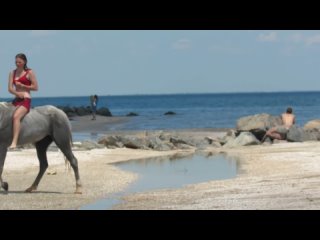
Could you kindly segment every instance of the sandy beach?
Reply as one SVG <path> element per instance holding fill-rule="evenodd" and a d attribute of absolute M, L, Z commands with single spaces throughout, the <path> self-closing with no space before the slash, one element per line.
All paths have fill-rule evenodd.
<path fill-rule="evenodd" d="M 113 209 L 320 209 L 320 195 L 318 188 L 320 181 L 320 142 L 288 143 L 284 142 L 279 144 L 251 146 L 232 148 L 208 148 L 200 151 L 213 154 L 223 152 L 229 157 L 237 159 L 240 167 L 238 176 L 232 179 L 211 181 L 190 185 L 177 189 L 162 189 L 125 196 L 121 204 L 113 206 Z M 73 171 L 68 170 L 61 152 L 57 151 L 48 151 L 49 168 L 40 183 L 37 192 L 31 194 L 23 192 L 34 180 L 38 171 L 38 162 L 35 149 L 24 149 L 20 151 L 8 152 L 4 168 L 3 179 L 9 183 L 9 193 L 0 192 L 0 209 L 79 209 L 80 207 L 119 192 L 124 189 L 138 177 L 135 173 L 122 171 L 111 163 L 136 159 L 147 159 L 152 157 L 169 156 L 179 153 L 194 153 L 195 149 L 183 150 L 159 151 L 122 148 L 112 149 L 103 148 L 90 150 L 80 150 L 74 149 L 74 153 L 78 160 L 81 178 L 83 185 L 83 194 L 79 195 L 74 194 L 75 186 Z M 225 135 L 224 130 L 200 129 L 166 131 L 183 136 L 192 136 L 199 139 L 206 136 L 215 137 Z M 87 131 L 92 122 L 87 117 L 83 117 L 78 120 L 78 131 Z M 147 131 L 124 131 L 117 134 L 142 135 Z M 95 123 L 98 131 L 100 124 L 104 124 L 111 119 L 102 117 Z"/>
<path fill-rule="evenodd" d="M 249 146 L 226 150 L 227 155 L 238 159 L 240 164 L 240 172 L 238 177 L 233 179 L 214 181 L 191 185 L 180 189 L 170 190 L 160 190 L 132 195 L 125 198 L 125 203 L 114 207 L 114 209 L 215 209 L 225 210 L 230 209 L 241 210 L 254 209 L 266 210 L 270 209 L 274 210 L 295 209 L 320 209 L 320 195 L 319 191 L 320 179 L 320 142 L 306 142 L 304 143 L 283 143 L 265 146 Z"/>
<path fill-rule="evenodd" d="M 110 163 L 129 160 L 130 159 L 136 159 L 169 155 L 174 152 L 160 152 L 143 150 L 121 149 L 96 149 L 88 151 L 75 151 L 74 153 L 78 160 L 81 178 L 83 185 L 83 194 L 74 194 L 75 186 L 74 174 L 72 170 L 69 171 L 60 152 L 48 152 L 48 156 L 49 168 L 39 184 L 37 192 L 27 194 L 23 191 L 32 184 L 38 172 L 38 161 L 36 157 L 36 153 L 34 149 L 27 149 L 20 152 L 8 152 L 3 173 L 3 179 L 9 183 L 9 193 L 5 194 L 3 190 L 0 193 L 0 209 L 75 209 L 116 192 L 123 190 L 129 184 L 136 179 L 136 175 L 132 173 L 121 171 Z"/>

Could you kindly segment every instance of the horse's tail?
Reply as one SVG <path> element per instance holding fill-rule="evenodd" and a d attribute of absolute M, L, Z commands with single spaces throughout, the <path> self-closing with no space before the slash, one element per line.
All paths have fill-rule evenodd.
<path fill-rule="evenodd" d="M 65 164 L 65 169 L 68 170 L 69 173 L 71 170 L 70 160 L 69 162 L 65 155 L 64 154 Z M 74 146 L 72 138 L 71 130 L 70 132 L 70 145 L 72 149 Z"/>
<path fill-rule="evenodd" d="M 72 136 L 72 131 L 70 131 L 70 143 L 71 147 L 74 147 Z M 71 128 L 71 127 L 70 126 L 70 128 Z"/>

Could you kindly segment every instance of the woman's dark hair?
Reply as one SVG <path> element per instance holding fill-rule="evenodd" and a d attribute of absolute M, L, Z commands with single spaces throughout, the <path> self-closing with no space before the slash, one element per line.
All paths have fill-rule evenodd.
<path fill-rule="evenodd" d="M 292 113 L 292 111 L 293 111 L 291 107 L 288 107 L 286 112 L 288 113 Z"/>
<path fill-rule="evenodd" d="M 16 55 L 15 58 L 19 58 L 23 60 L 24 60 L 25 64 L 24 66 L 24 70 L 28 70 L 29 68 L 27 66 L 27 58 L 25 54 L 21 53 L 20 53 Z"/>
<path fill-rule="evenodd" d="M 98 96 L 96 95 L 94 95 L 94 97 L 97 101 L 98 100 Z"/>

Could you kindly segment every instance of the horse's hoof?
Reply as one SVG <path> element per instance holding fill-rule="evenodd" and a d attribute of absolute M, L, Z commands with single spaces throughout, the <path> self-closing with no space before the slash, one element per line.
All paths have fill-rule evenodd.
<path fill-rule="evenodd" d="M 26 189 L 25 192 L 30 193 L 36 191 L 36 188 L 32 187 L 30 187 Z"/>
<path fill-rule="evenodd" d="M 82 188 L 81 187 L 77 187 L 74 193 L 75 194 L 82 194 Z"/>
<path fill-rule="evenodd" d="M 9 187 L 7 182 L 3 182 L 2 186 L 5 191 L 9 191 L 8 190 Z"/>

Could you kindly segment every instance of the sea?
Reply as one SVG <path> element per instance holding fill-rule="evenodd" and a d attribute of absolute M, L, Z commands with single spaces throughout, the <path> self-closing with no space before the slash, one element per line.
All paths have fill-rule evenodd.
<path fill-rule="evenodd" d="M 245 116 L 263 113 L 275 115 L 279 115 L 285 111 L 287 107 L 291 106 L 296 117 L 296 124 L 301 127 L 307 122 L 314 119 L 320 119 L 320 92 L 316 91 L 312 92 L 267 92 L 245 93 L 217 93 L 195 94 L 169 94 L 145 95 L 99 96 L 98 107 L 107 107 L 114 116 L 125 116 L 132 111 L 139 116 L 130 117 L 125 123 L 113 124 L 107 129 L 114 130 L 158 130 L 181 129 L 225 128 L 234 128 L 238 119 Z M 90 106 L 90 96 L 79 96 L 77 97 L 34 97 L 32 101 L 32 106 L 50 105 L 59 106 Z M 174 112 L 174 115 L 164 115 L 169 111 Z M 12 99 L 2 98 L 0 101 L 9 101 Z"/>

